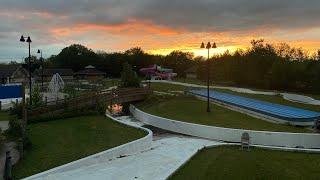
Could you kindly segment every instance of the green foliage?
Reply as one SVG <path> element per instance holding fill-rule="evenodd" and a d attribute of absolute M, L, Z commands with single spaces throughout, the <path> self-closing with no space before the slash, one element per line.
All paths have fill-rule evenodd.
<path fill-rule="evenodd" d="M 20 138 L 22 135 L 22 120 L 17 118 L 18 117 L 12 117 L 9 121 L 9 127 L 6 131 L 5 133 L 9 136 L 15 138 Z"/>
<path fill-rule="evenodd" d="M 172 68 L 174 72 L 178 74 L 178 77 L 185 77 L 185 71 L 189 68 L 194 65 L 196 61 L 193 61 L 194 54 L 193 53 L 178 51 L 174 51 L 165 57 L 163 61 L 161 61 L 161 65 L 165 67 Z"/>
<path fill-rule="evenodd" d="M 18 119 L 22 119 L 23 111 L 22 113 L 23 109 L 23 105 L 22 102 L 14 103 L 13 101 L 13 106 L 14 107 L 10 108 L 9 113 L 11 115 L 15 115 Z"/>
<path fill-rule="evenodd" d="M 33 88 L 32 97 L 32 107 L 38 107 L 42 105 L 43 103 L 42 99 L 43 97 L 41 93 L 40 92 L 40 87 L 37 85 L 36 84 Z"/>
<path fill-rule="evenodd" d="M 121 85 L 119 86 L 127 88 L 128 87 L 140 87 L 140 80 L 137 75 L 136 72 L 133 71 L 131 66 L 127 63 L 124 63 L 123 65 L 123 69 L 121 73 Z"/>
<path fill-rule="evenodd" d="M 97 105 L 97 112 L 101 115 L 105 115 L 106 110 L 108 105 L 107 104 L 106 102 L 100 101 L 99 101 Z"/>
<path fill-rule="evenodd" d="M 83 108 L 66 108 L 62 110 L 64 111 L 54 112 L 48 112 L 47 114 L 39 116 L 34 117 L 30 119 L 28 119 L 28 123 L 31 124 L 43 122 L 53 121 L 57 119 L 63 119 L 75 117 L 89 115 L 97 115 L 98 113 L 96 109 L 85 107 L 81 107 Z"/>

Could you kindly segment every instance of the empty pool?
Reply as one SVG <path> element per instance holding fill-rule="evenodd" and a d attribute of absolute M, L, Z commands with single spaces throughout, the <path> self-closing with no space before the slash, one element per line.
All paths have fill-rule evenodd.
<path fill-rule="evenodd" d="M 210 99 L 218 103 L 236 108 L 238 111 L 242 111 L 263 117 L 263 118 L 282 123 L 288 123 L 293 125 L 310 126 L 314 125 L 315 120 L 320 120 L 320 113 L 318 112 L 311 111 L 293 107 L 262 101 L 244 97 L 234 95 L 225 93 L 222 93 L 214 91 L 210 91 Z M 194 95 L 202 97 L 207 97 L 207 93 L 206 89 L 197 89 L 193 90 L 188 91 Z"/>

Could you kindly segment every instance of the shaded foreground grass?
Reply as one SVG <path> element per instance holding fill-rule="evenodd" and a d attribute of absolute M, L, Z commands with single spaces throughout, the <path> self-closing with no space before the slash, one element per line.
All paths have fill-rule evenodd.
<path fill-rule="evenodd" d="M 229 147 L 225 146 L 223 147 L 219 147 L 202 150 L 196 155 L 185 165 L 173 175 L 170 179 L 174 180 L 199 179 L 245 179 L 318 179 L 320 175 L 320 155 L 318 154 L 300 153 L 268 150 L 256 148 L 250 150 L 249 152 L 240 150 L 239 147 Z"/>
<path fill-rule="evenodd" d="M 163 99 L 159 98 L 157 103 L 155 99 L 150 103 L 146 103 L 138 105 L 142 110 L 155 115 L 176 120 L 199 124 L 215 126 L 230 128 L 236 128 L 252 130 L 274 131 L 287 132 L 311 132 L 310 130 L 303 128 L 286 125 L 281 125 L 272 123 L 262 120 L 237 112 L 215 105 L 211 104 L 211 112 L 209 113 L 206 112 L 206 102 L 195 98 L 190 96 L 178 96 L 176 97 L 171 97 Z"/>
<path fill-rule="evenodd" d="M 28 131 L 32 144 L 31 149 L 26 152 L 24 159 L 14 166 L 13 171 L 14 178 L 20 178 L 32 175 L 58 166 L 108 149 L 114 147 L 121 145 L 139 138 L 143 137 L 145 133 L 136 129 L 125 126 L 111 120 L 102 116 L 82 116 L 84 117 L 79 117 L 54 121 L 29 125 L 28 127 Z"/>

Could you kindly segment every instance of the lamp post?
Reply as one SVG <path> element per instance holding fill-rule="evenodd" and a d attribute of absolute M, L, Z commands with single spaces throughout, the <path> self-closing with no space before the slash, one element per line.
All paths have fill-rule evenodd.
<path fill-rule="evenodd" d="M 209 60 L 210 56 L 209 58 L 210 54 L 210 48 L 217 48 L 215 41 L 211 46 L 211 44 L 209 41 L 206 46 L 205 46 L 203 42 L 202 43 L 200 48 L 204 49 L 204 48 L 208 49 L 207 67 L 207 112 L 210 112 L 210 69 L 209 65 L 210 66 Z"/>
<path fill-rule="evenodd" d="M 29 86 L 30 92 L 29 90 L 30 98 L 29 96 L 30 105 L 32 105 L 32 81 L 31 66 L 31 60 L 30 47 L 31 41 L 32 43 L 30 36 L 26 37 L 25 37 L 22 35 L 20 39 L 20 42 L 26 42 L 28 43 L 29 51 L 29 56 L 28 60 L 29 59 L 28 63 L 29 75 Z M 27 38 L 27 40 L 24 39 Z"/>
<path fill-rule="evenodd" d="M 41 90 L 43 91 L 44 90 L 43 83 L 44 79 L 43 81 L 43 73 L 44 67 L 43 63 L 42 50 L 38 49 L 37 53 L 40 54 L 41 68 Z"/>

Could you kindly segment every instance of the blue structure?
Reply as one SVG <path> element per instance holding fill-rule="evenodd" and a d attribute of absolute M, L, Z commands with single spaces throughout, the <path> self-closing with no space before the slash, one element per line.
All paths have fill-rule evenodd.
<path fill-rule="evenodd" d="M 214 101 L 221 104 L 235 107 L 252 112 L 263 115 L 263 117 L 270 117 L 270 119 L 279 121 L 279 122 L 292 124 L 293 125 L 307 125 L 305 126 L 314 125 L 315 121 L 320 119 L 320 113 L 318 112 L 311 111 L 293 107 L 277 104 L 267 102 L 239 96 L 214 91 L 210 91 L 210 98 Z M 207 93 L 205 89 L 199 89 L 195 90 L 191 90 L 190 93 L 197 96 L 203 97 L 207 97 Z"/>
<path fill-rule="evenodd" d="M 0 85 L 0 99 L 6 99 L 17 98 L 21 98 L 22 96 L 22 86 L 20 85 Z"/>

